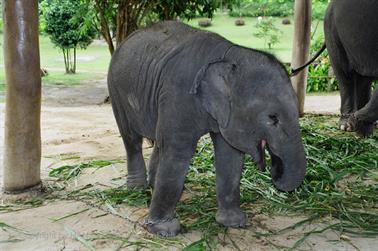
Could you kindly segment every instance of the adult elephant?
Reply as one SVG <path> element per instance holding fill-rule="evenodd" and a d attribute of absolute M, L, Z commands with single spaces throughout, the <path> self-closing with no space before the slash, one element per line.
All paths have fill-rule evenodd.
<path fill-rule="evenodd" d="M 378 79 L 378 1 L 372 0 L 333 0 L 330 4 L 326 14 L 324 28 L 326 44 L 336 76 L 340 83 L 341 107 L 341 118 L 339 122 L 340 129 L 350 131 L 355 131 L 360 134 L 365 136 L 373 133 L 374 123 L 378 118 L 378 87 L 371 96 L 371 85 L 372 81 Z"/>
<path fill-rule="evenodd" d="M 215 147 L 216 182 L 218 209 L 216 220 L 226 226 L 244 226 L 246 222 L 245 214 L 240 209 L 240 191 L 239 187 L 244 153 L 251 154 L 260 167 L 264 166 L 264 149 L 267 145 L 272 160 L 271 177 L 277 188 L 284 191 L 291 191 L 298 187 L 304 178 L 306 165 L 304 150 L 301 140 L 298 120 L 297 101 L 287 73 L 282 64 L 269 54 L 238 46 L 213 33 L 200 31 L 178 22 L 169 21 L 135 32 L 117 49 L 112 58 L 108 75 L 108 85 L 113 109 L 119 129 L 123 139 L 128 159 L 128 172 L 127 183 L 129 188 L 146 186 L 146 170 L 142 152 L 142 137 L 153 139 L 156 143 L 149 164 L 149 184 L 154 187 L 149 216 L 146 220 L 147 227 L 150 232 L 170 237 L 179 233 L 180 225 L 175 216 L 175 207 L 181 195 L 187 170 L 198 141 L 203 134 L 210 133 Z"/>

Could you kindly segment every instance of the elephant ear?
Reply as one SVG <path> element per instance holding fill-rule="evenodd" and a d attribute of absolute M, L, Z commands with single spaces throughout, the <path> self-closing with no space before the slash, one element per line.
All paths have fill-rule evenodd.
<path fill-rule="evenodd" d="M 196 94 L 200 97 L 201 102 L 205 109 L 218 123 L 221 128 L 227 128 L 230 119 L 231 107 L 231 100 L 230 77 L 231 73 L 235 70 L 237 64 L 233 64 L 222 59 L 217 59 L 203 66 L 196 75 L 191 89 L 189 94 Z"/>

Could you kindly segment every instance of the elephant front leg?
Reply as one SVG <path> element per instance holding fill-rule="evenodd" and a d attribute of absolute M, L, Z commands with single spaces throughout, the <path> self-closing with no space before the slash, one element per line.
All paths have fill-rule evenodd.
<path fill-rule="evenodd" d="M 216 215 L 216 221 L 221 224 L 228 227 L 245 227 L 246 223 L 246 215 L 240 208 L 240 181 L 243 164 L 243 155 L 241 152 L 229 145 L 219 133 L 211 135 L 214 144 L 215 152 L 216 180 L 217 199 L 218 205 L 218 211 Z"/>
<path fill-rule="evenodd" d="M 159 235 L 168 237 L 177 235 L 181 229 L 180 224 L 175 215 L 175 207 L 181 196 L 185 178 L 191 158 L 195 150 L 196 142 L 198 142 L 193 140 L 189 143 L 182 143 L 186 141 L 177 139 L 173 142 L 163 141 L 163 146 L 159 147 L 159 166 L 157 170 L 149 216 L 146 220 L 145 223 L 149 232 Z"/>

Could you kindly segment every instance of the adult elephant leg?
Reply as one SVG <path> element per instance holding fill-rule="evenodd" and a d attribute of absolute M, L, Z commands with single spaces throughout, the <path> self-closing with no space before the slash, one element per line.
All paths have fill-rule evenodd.
<path fill-rule="evenodd" d="M 335 67 L 334 70 L 336 76 L 339 82 L 340 95 L 341 101 L 341 105 L 340 109 L 341 115 L 339 122 L 339 129 L 346 131 L 351 131 L 351 129 L 348 125 L 348 120 L 351 115 L 356 111 L 356 89 L 354 81 L 354 73 L 347 73 L 342 69 Z"/>
<path fill-rule="evenodd" d="M 356 74 L 355 84 L 356 86 L 356 111 L 364 107 L 369 101 L 371 97 L 371 84 L 373 79 L 369 77 L 365 77 L 358 74 Z"/>
<path fill-rule="evenodd" d="M 148 168 L 149 173 L 148 178 L 148 184 L 150 187 L 154 187 L 155 180 L 156 174 L 158 168 L 159 162 L 159 149 L 156 143 L 149 161 Z"/>
<path fill-rule="evenodd" d="M 329 11 L 326 16 L 325 20 L 324 29 L 327 49 L 329 53 L 332 66 L 335 74 L 339 82 L 340 93 L 341 101 L 341 108 L 340 106 L 341 117 L 339 121 L 339 128 L 342 130 L 348 130 L 348 120 L 349 116 L 355 112 L 355 100 L 356 92 L 355 94 L 354 76 L 353 72 L 349 72 L 349 61 L 347 55 L 339 38 L 337 35 L 337 31 L 334 22 L 333 15 L 333 11 Z"/>
<path fill-rule="evenodd" d="M 211 136 L 214 144 L 215 152 L 216 180 L 217 199 L 218 205 L 218 210 L 216 217 L 217 222 L 228 227 L 244 227 L 246 223 L 246 215 L 240 208 L 240 180 L 243 164 L 243 154 L 239 151 L 228 144 L 221 135 L 220 133 L 212 133 Z"/>
<path fill-rule="evenodd" d="M 350 124 L 354 127 L 356 132 L 361 135 L 363 136 L 367 136 L 373 133 L 374 125 L 374 124 L 378 119 L 378 88 L 376 88 L 373 93 L 368 103 L 362 108 L 356 112 L 355 112 L 353 117 L 349 120 Z"/>
<path fill-rule="evenodd" d="M 191 158 L 195 150 L 196 144 L 198 139 L 194 138 L 191 134 L 185 136 L 177 134 L 169 130 L 170 135 L 167 137 L 163 137 L 156 142 L 159 146 L 159 166 L 157 170 L 149 216 L 146 220 L 145 223 L 149 231 L 155 234 L 166 236 L 176 236 L 180 231 L 180 224 L 175 215 L 175 208 L 177 203 L 180 198 L 183 188 L 185 178 Z"/>

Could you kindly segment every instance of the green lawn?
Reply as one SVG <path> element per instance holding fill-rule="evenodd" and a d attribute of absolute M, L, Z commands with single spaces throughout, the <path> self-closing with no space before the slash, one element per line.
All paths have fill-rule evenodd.
<path fill-rule="evenodd" d="M 95 43 L 89 46 L 87 50 L 78 50 L 77 55 L 77 74 L 65 74 L 64 63 L 62 53 L 58 48 L 54 47 L 49 38 L 45 36 L 40 36 L 40 45 L 41 67 L 48 70 L 49 75 L 43 78 L 43 84 L 55 84 L 74 85 L 79 84 L 84 81 L 95 80 L 105 78 L 110 59 L 110 55 L 107 48 L 107 45 L 103 43 Z M 0 92 L 4 90 L 5 75 L 4 73 L 3 50 L 0 50 Z M 0 38 L 3 42 L 3 34 Z"/>
<path fill-rule="evenodd" d="M 257 18 L 249 17 L 243 18 L 246 24 L 243 26 L 237 26 L 233 23 L 237 18 L 230 17 L 225 14 L 219 14 L 214 17 L 212 21 L 212 26 L 202 29 L 218 33 L 222 36 L 235 43 L 248 47 L 262 50 L 266 50 L 263 39 L 259 39 L 253 36 L 256 31 L 255 25 L 257 24 Z M 274 46 L 272 51 L 269 51 L 277 56 L 281 61 L 286 62 L 290 62 L 291 58 L 294 29 L 294 25 L 282 25 L 282 18 L 276 18 L 275 24 L 278 29 L 282 31 L 282 36 L 280 40 L 280 43 Z M 323 32 L 323 22 L 319 22 L 318 28 L 316 33 L 314 37 L 316 37 Z M 195 27 L 199 28 L 198 22 L 201 18 L 190 20 L 189 24 Z M 314 21 L 313 26 L 315 28 L 318 21 Z M 290 18 L 292 22 L 293 23 L 292 17 Z"/>
<path fill-rule="evenodd" d="M 64 74 L 64 64 L 62 54 L 60 50 L 52 45 L 49 38 L 45 36 L 40 36 L 41 67 L 47 69 L 49 73 L 48 77 L 43 78 L 43 84 L 55 84 L 74 85 L 82 83 L 80 82 L 105 78 L 110 59 L 110 55 L 106 44 L 97 42 L 89 46 L 87 50 L 78 50 L 77 70 L 77 74 L 71 75 Z M 205 29 L 218 33 L 233 42 L 244 46 L 264 50 L 264 41 L 253 36 L 256 29 L 257 18 L 243 18 L 246 22 L 246 26 L 234 26 L 235 19 L 225 14 L 217 14 L 213 19 L 212 26 Z M 294 25 L 281 25 L 282 18 L 276 18 L 276 26 L 283 32 L 281 42 L 275 46 L 271 53 L 275 54 L 281 61 L 290 63 L 293 32 Z M 0 92 L 4 91 L 4 83 L 5 81 L 3 59 L 3 50 L 0 50 Z M 188 22 L 192 26 L 197 27 L 198 19 L 194 19 Z M 320 23 L 317 34 L 322 33 L 322 23 Z M 3 41 L 3 36 L 1 33 L 0 41 Z"/>

